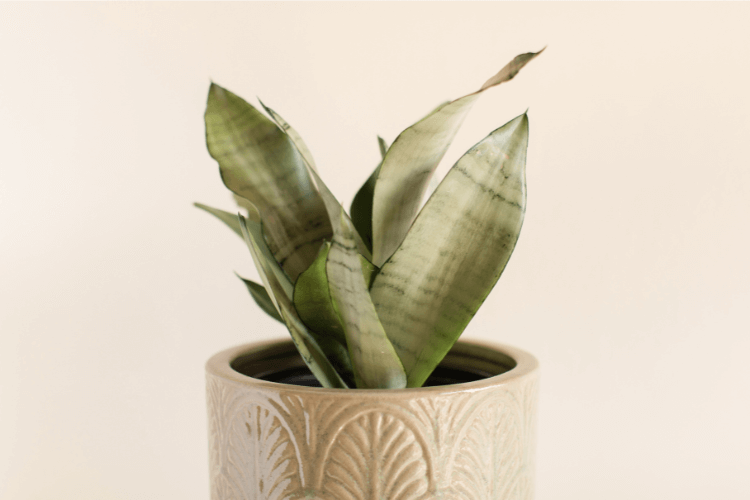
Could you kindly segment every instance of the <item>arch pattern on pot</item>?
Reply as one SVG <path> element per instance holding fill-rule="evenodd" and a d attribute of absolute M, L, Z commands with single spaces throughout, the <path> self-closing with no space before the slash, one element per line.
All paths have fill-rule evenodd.
<path fill-rule="evenodd" d="M 401 398 L 379 401 L 321 396 L 306 399 L 293 391 L 254 391 L 247 386 L 209 375 L 207 387 L 209 412 L 209 441 L 212 500 L 285 500 L 302 499 L 335 500 L 422 500 L 435 499 L 458 500 L 529 500 L 533 497 L 535 414 L 537 394 L 536 376 L 522 383 L 428 397 Z"/>

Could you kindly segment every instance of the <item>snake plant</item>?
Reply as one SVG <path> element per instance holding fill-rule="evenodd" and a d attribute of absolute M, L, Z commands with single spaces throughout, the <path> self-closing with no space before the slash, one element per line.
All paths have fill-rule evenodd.
<path fill-rule="evenodd" d="M 241 213 L 236 214 L 195 203 L 224 222 L 246 242 L 263 284 L 241 278 L 261 309 L 286 326 L 307 366 L 324 387 L 349 388 L 394 388 L 421 387 L 464 330 L 501 275 L 518 239 L 525 211 L 525 163 L 528 138 L 528 118 L 525 112 L 489 134 L 461 157 L 419 210 L 431 177 L 471 107 L 483 92 L 511 79 L 540 52 L 519 55 L 473 93 L 442 105 L 402 132 L 389 147 L 379 138 L 382 160 L 358 192 L 347 213 L 319 176 L 310 151 L 296 131 L 278 113 L 260 103 L 270 118 L 244 100 L 213 82 L 210 86 L 205 119 L 208 152 L 217 161 L 224 184 L 233 192 Z"/>

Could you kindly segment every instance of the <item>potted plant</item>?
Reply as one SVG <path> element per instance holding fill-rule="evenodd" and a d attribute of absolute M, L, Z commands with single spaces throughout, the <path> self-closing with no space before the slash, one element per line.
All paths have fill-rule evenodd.
<path fill-rule="evenodd" d="M 360 189 L 347 213 L 319 177 L 313 158 L 298 133 L 274 111 L 261 103 L 271 119 L 236 95 L 211 83 L 205 117 L 208 151 L 219 164 L 222 180 L 233 193 L 242 211 L 237 215 L 196 203 L 221 220 L 245 240 L 263 284 L 241 278 L 259 307 L 287 327 L 292 340 L 247 344 L 218 353 L 207 362 L 207 382 L 212 500 L 309 498 L 338 500 L 483 499 L 530 499 L 533 495 L 535 409 L 538 373 L 534 356 L 513 347 L 456 341 L 501 275 L 518 239 L 525 209 L 525 163 L 529 120 L 525 112 L 486 136 L 456 163 L 420 209 L 430 179 L 468 111 L 481 93 L 513 78 L 537 53 L 520 54 L 475 92 L 442 105 L 401 133 L 390 147 L 379 137 L 382 161 Z"/>

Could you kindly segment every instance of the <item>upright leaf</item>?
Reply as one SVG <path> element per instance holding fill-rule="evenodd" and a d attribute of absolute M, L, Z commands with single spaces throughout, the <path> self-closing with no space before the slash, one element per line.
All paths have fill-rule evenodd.
<path fill-rule="evenodd" d="M 326 269 L 331 296 L 336 305 L 342 321 L 357 388 L 402 388 L 406 386 L 406 376 L 402 365 L 380 322 L 368 291 L 368 285 L 363 274 L 360 258 L 354 237 L 355 229 L 341 208 L 340 225 L 334 224 L 334 237 L 326 264 Z"/>
<path fill-rule="evenodd" d="M 384 158 L 387 152 L 388 146 L 386 142 L 382 137 L 378 136 L 377 137 L 379 148 L 381 155 L 381 159 Z"/>
<path fill-rule="evenodd" d="M 279 115 L 275 111 L 268 107 L 259 99 L 260 103 L 269 115 L 275 122 L 290 138 L 303 158 L 312 169 L 317 171 L 314 160 L 310 151 L 300 135 Z"/>
<path fill-rule="evenodd" d="M 342 324 L 331 298 L 326 272 L 326 262 L 331 244 L 325 243 L 320 250 L 318 256 L 311 266 L 301 274 L 295 284 L 293 297 L 295 308 L 301 319 L 311 330 L 333 336 L 346 346 L 346 341 Z"/>
<path fill-rule="evenodd" d="M 291 294 L 279 280 L 273 268 L 275 262 L 269 262 L 263 250 L 264 242 L 257 239 L 258 229 L 252 230 L 246 219 L 240 215 L 239 217 L 240 227 L 244 237 L 265 287 L 279 314 L 284 321 L 301 356 L 311 371 L 324 387 L 335 387 L 346 388 L 347 384 L 338 372 L 322 347 L 314 336 L 305 326 L 299 318 L 293 306 Z"/>
<path fill-rule="evenodd" d="M 351 221 L 341 205 L 319 176 L 314 170 L 309 170 L 312 177 L 315 182 L 321 197 L 327 210 L 332 227 L 332 233 L 335 235 L 340 223 L 340 219 L 344 217 L 350 224 Z M 371 254 L 365 243 L 359 233 L 354 229 L 352 235 L 359 253 L 367 260 L 371 260 Z"/>
<path fill-rule="evenodd" d="M 394 253 L 406 235 L 418 212 L 424 192 L 432 175 L 449 146 L 468 112 L 481 93 L 487 89 L 512 79 L 522 67 L 541 52 L 519 55 L 484 84 L 478 91 L 439 107 L 429 115 L 402 132 L 388 150 L 379 170 L 375 184 L 372 208 L 372 236 L 373 263 L 379 267 Z"/>
<path fill-rule="evenodd" d="M 382 161 L 381 161 L 367 180 L 362 186 L 355 196 L 350 207 L 351 219 L 357 231 L 361 236 L 369 251 L 372 251 L 372 203 L 375 186 L 379 171 Z M 387 143 L 378 135 L 378 143 L 381 154 L 381 159 L 385 157 L 387 150 Z"/>
<path fill-rule="evenodd" d="M 304 323 L 313 331 L 334 337 L 342 344 L 347 345 L 339 313 L 331 297 L 326 270 L 326 263 L 331 245 L 327 243 L 322 246 L 318 256 L 313 264 L 301 274 L 295 284 L 293 301 L 298 314 Z M 361 255 L 359 256 L 365 282 L 369 290 L 375 270 L 373 265 Z"/>
<path fill-rule="evenodd" d="M 525 163 L 528 138 L 528 120 L 525 113 L 496 130 L 466 153 L 451 169 L 421 211 L 400 247 L 376 275 L 371 290 L 371 296 L 383 325 L 406 370 L 409 387 L 420 387 L 458 338 L 489 293 L 505 267 L 515 246 L 522 225 L 525 207 Z"/>
<path fill-rule="evenodd" d="M 219 164 L 222 178 L 226 186 L 236 194 L 248 200 L 258 208 L 266 224 L 267 237 L 274 257 L 293 280 L 312 263 L 322 242 L 331 238 L 331 229 L 325 208 L 311 181 L 303 158 L 288 135 L 246 101 L 212 82 L 209 92 L 205 116 L 207 145 L 211 155 Z"/>
<path fill-rule="evenodd" d="M 339 211 L 341 209 L 341 205 L 320 177 L 315 168 L 308 150 L 301 138 L 287 122 L 271 109 L 263 105 L 264 107 L 276 121 L 280 130 L 289 135 L 289 139 L 298 151 L 309 174 L 313 184 L 324 204 L 329 217 L 329 222 L 332 226 L 337 223 Z M 355 237 L 360 253 L 368 259 L 371 259 L 371 253 L 359 233 L 355 233 Z M 330 214 L 336 214 L 334 217 Z"/>

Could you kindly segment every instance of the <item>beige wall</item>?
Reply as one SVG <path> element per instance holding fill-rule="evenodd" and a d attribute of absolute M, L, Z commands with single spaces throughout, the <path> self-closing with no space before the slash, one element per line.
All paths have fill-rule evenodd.
<path fill-rule="evenodd" d="M 490 131 L 530 106 L 531 134 L 528 162 L 529 207 L 515 257 L 465 336 L 511 343 L 535 353 L 541 359 L 543 380 L 538 452 L 538 499 L 750 499 L 750 363 L 750 248 L 750 92 L 750 4 L 424 4 L 4 4 L 0 6 L 0 499 L 206 499 L 208 488 L 203 363 L 213 352 L 241 342 L 288 335 L 256 308 L 231 271 L 254 275 L 249 255 L 236 237 L 190 205 L 194 201 L 233 207 L 203 142 L 202 114 L 210 78 L 251 100 L 257 95 L 284 115 L 304 136 L 333 192 L 348 203 L 377 161 L 376 133 L 389 139 L 441 101 L 473 90 L 515 54 L 550 46 L 513 81 L 487 93 L 472 112 L 446 160 L 445 168 Z"/>

